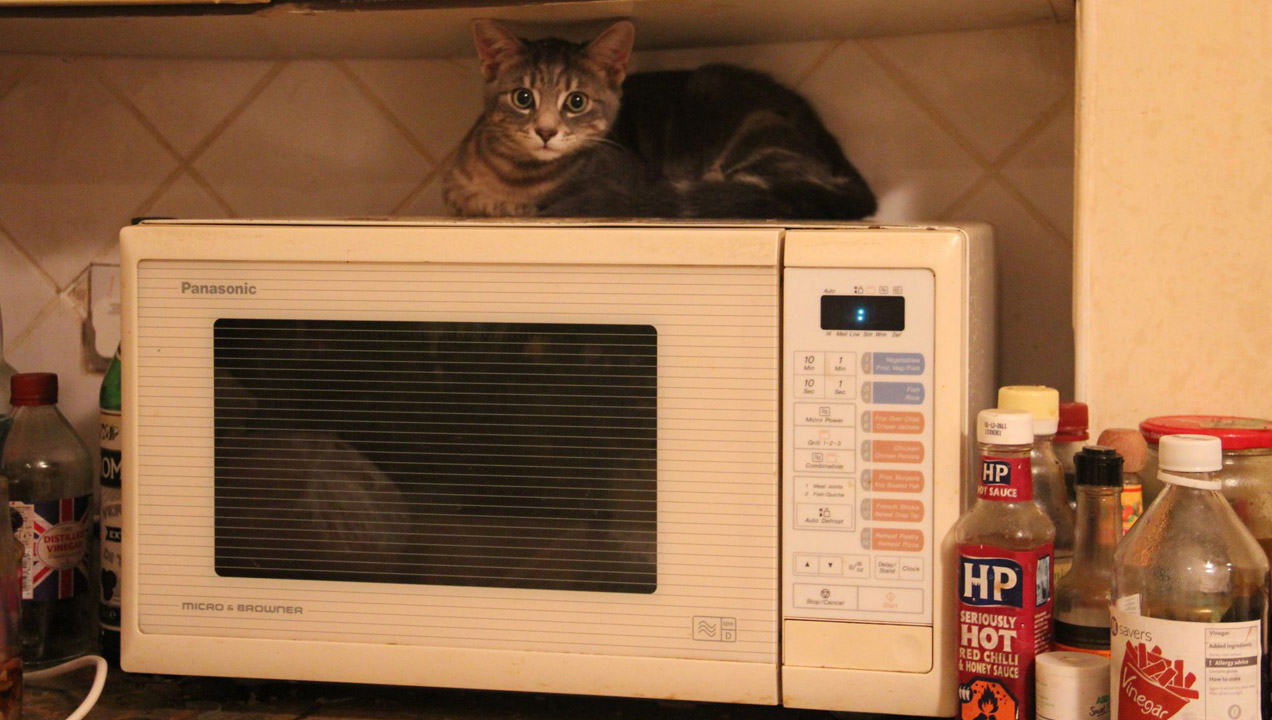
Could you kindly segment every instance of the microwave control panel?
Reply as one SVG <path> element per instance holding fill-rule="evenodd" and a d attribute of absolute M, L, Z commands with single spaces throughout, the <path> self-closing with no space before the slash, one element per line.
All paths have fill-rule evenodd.
<path fill-rule="evenodd" d="M 933 537 L 933 374 L 935 283 L 932 271 L 925 269 L 786 268 L 784 277 L 783 408 L 783 617 L 919 625 L 932 625 L 934 550 L 940 539 Z"/>

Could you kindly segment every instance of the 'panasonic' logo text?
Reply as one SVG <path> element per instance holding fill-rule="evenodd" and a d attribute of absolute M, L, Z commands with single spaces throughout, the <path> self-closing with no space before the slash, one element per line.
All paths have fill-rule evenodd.
<path fill-rule="evenodd" d="M 181 281 L 181 294 L 233 295 L 256 295 L 258 290 L 257 286 L 247 283 L 227 285 L 223 284 L 198 284 L 187 281 Z"/>

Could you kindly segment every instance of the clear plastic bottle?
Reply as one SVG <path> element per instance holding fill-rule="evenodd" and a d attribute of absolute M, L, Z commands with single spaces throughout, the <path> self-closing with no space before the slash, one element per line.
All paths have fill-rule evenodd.
<path fill-rule="evenodd" d="M 1052 547 L 1055 531 L 1050 519 L 1033 501 L 1033 478 L 1030 467 L 1033 437 L 1031 416 L 1021 411 L 984 410 L 978 416 L 978 441 L 980 445 L 980 478 L 975 505 L 955 524 L 954 534 L 958 555 L 958 671 L 960 716 L 970 718 L 981 716 L 1032 720 L 1035 657 L 1051 649 L 1052 601 Z"/>
<path fill-rule="evenodd" d="M 21 592 L 20 555 L 14 535 L 6 530 L 0 532 L 0 634 L 0 717 L 6 720 L 22 720 L 23 662 L 21 652 L 20 625 Z M 0 475 L 0 508 L 7 507 L 8 481 Z"/>
<path fill-rule="evenodd" d="M 22 588 L 22 656 L 29 667 L 42 667 L 84 654 L 92 648 L 95 638 L 96 597 L 93 591 L 90 554 L 95 470 L 88 450 L 57 407 L 57 376 L 51 373 L 19 373 L 10 380 L 15 417 L 0 465 L 0 474 L 9 480 L 9 507 L 23 522 L 17 533 L 24 548 Z"/>
<path fill-rule="evenodd" d="M 1268 717 L 1267 634 L 1269 560 L 1221 494 L 1221 482 L 1213 476 L 1223 465 L 1219 438 L 1184 434 L 1161 438 L 1158 477 L 1166 485 L 1114 552 L 1111 677 L 1114 718 L 1212 718 L 1247 719 Z"/>
<path fill-rule="evenodd" d="M 1076 471 L 1074 457 L 1089 442 L 1089 408 L 1084 402 L 1060 402 L 1058 414 L 1058 426 L 1054 439 L 1054 450 L 1061 465 L 1065 480 L 1066 492 L 1070 507 L 1076 509 L 1076 496 L 1075 483 Z"/>
<path fill-rule="evenodd" d="M 9 396 L 10 392 L 10 378 L 18 372 L 5 360 L 4 346 L 3 320 L 0 316 L 0 451 L 3 448 L 7 434 L 12 423 L 11 404 Z"/>
<path fill-rule="evenodd" d="M 1055 637 L 1057 649 L 1087 652 L 1108 656 L 1109 652 L 1109 621 L 1110 583 L 1114 550 L 1122 535 L 1122 513 L 1121 500 L 1123 459 L 1112 447 L 1088 446 L 1075 455 L 1077 506 L 1073 563 L 1069 571 L 1057 584 L 1055 594 Z"/>
<path fill-rule="evenodd" d="M 99 437 L 99 477 L 101 489 L 100 582 L 100 648 L 102 656 L 112 663 L 118 663 L 120 644 L 121 587 L 119 582 L 121 574 L 122 459 L 121 426 L 122 395 L 121 390 L 121 356 L 118 347 L 102 382 L 99 393 L 100 430 Z"/>
<path fill-rule="evenodd" d="M 1043 386 L 1006 386 L 999 389 L 998 408 L 1026 411 L 1032 416 L 1034 437 L 1031 459 L 1034 487 L 1034 500 L 1052 521 L 1055 527 L 1055 555 L 1054 580 L 1058 581 L 1068 569 L 1072 561 L 1074 537 L 1074 512 L 1067 499 L 1063 470 L 1054 450 L 1053 441 L 1058 427 L 1059 395 L 1057 390 Z"/>

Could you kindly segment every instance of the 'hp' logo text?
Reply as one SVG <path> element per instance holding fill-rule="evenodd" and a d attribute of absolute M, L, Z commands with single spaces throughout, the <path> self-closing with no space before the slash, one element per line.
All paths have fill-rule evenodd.
<path fill-rule="evenodd" d="M 1023 607 L 1022 567 L 1012 560 L 993 558 L 961 558 L 960 577 L 961 601 L 967 604 L 980 606 L 995 605 Z"/>
<path fill-rule="evenodd" d="M 1006 486 L 1010 484 L 1011 471 L 1011 467 L 1010 463 L 1003 461 L 995 461 L 987 460 L 983 462 L 981 483 L 985 485 L 992 486 Z"/>

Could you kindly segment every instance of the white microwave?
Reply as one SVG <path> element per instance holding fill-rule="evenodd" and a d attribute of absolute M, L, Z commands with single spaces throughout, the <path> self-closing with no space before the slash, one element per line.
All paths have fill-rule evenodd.
<path fill-rule="evenodd" d="M 906 714 L 949 715 L 956 709 L 954 564 L 950 536 L 969 473 L 971 417 L 993 401 L 993 259 L 987 227 L 935 227 L 392 222 L 164 222 L 122 230 L 125 472 L 122 667 L 131 671 L 663 698 Z"/>

